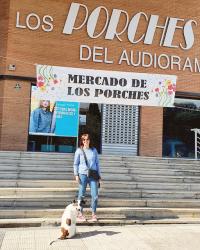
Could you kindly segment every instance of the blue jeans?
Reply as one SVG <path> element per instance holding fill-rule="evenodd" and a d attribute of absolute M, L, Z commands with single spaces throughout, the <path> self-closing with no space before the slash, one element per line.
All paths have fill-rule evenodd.
<path fill-rule="evenodd" d="M 80 183 L 79 184 L 79 189 L 78 200 L 80 200 L 84 198 L 86 191 L 87 184 L 89 183 L 91 194 L 91 208 L 93 213 L 97 212 L 96 211 L 98 200 L 98 182 L 96 181 L 92 178 L 88 178 L 88 176 L 83 174 L 79 174 Z M 83 209 L 83 207 L 81 210 L 82 213 Z"/>

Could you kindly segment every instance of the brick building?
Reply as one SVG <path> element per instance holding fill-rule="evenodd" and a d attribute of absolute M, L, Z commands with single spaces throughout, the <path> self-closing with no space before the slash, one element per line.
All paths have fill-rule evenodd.
<path fill-rule="evenodd" d="M 170 156 L 170 153 L 164 152 L 164 144 L 176 142 L 183 147 L 189 143 L 183 140 L 188 136 L 192 138 L 193 134 L 189 134 L 190 129 L 199 125 L 199 114 L 200 84 L 199 80 L 200 64 L 199 44 L 200 32 L 198 26 L 200 22 L 200 3 L 194 0 L 186 1 L 171 0 L 166 2 L 160 0 L 150 1 L 109 1 L 103 0 L 100 5 L 97 1 L 85 0 L 79 1 L 74 9 L 77 13 L 77 17 L 74 21 L 74 28 L 70 34 L 66 34 L 65 29 L 66 20 L 73 2 L 69 0 L 20 1 L 12 0 L 1 0 L 0 5 L 0 121 L 0 150 L 18 150 L 22 151 L 33 150 L 42 151 L 39 146 L 36 150 L 31 143 L 39 141 L 43 144 L 70 145 L 75 146 L 76 142 L 71 138 L 33 138 L 28 134 L 31 97 L 31 88 L 36 82 L 36 64 L 103 70 L 175 75 L 177 76 L 177 85 L 176 98 L 180 108 L 175 110 L 159 107 L 125 107 L 117 105 L 107 105 L 103 104 L 99 106 L 100 117 L 97 121 L 90 105 L 81 106 L 82 115 L 86 117 L 86 124 L 78 129 L 82 132 L 97 126 L 93 124 L 99 123 L 98 130 L 93 132 L 98 138 L 97 148 L 104 153 L 120 152 L 144 156 Z M 91 48 L 98 47 L 103 48 L 103 52 L 98 57 L 98 62 L 91 58 L 87 60 L 80 60 L 80 47 L 84 44 Z M 119 63 L 119 54 L 121 50 L 126 50 L 129 56 L 132 52 L 133 58 Z M 116 29 L 114 34 L 108 31 L 111 21 Z M 105 52 L 106 50 L 108 59 L 112 58 L 113 63 L 106 63 Z M 189 124 L 191 112 L 194 112 L 195 119 Z M 146 58 L 141 59 L 146 53 Z M 177 114 L 182 114 L 181 119 Z M 99 18 L 95 20 L 95 14 Z M 111 117 L 114 112 L 115 118 Z"/>

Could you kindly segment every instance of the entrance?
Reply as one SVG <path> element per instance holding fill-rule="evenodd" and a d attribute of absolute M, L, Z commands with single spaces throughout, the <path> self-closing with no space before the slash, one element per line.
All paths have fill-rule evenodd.
<path fill-rule="evenodd" d="M 126 155 L 130 155 L 134 156 L 138 155 L 138 137 L 139 115 L 139 106 L 117 105 L 107 105 L 103 104 L 102 133 L 102 153 L 105 154 Z"/>
<path fill-rule="evenodd" d="M 164 108 L 163 131 L 163 157 L 185 157 L 194 158 L 194 149 L 195 145 L 194 138 L 194 133 L 190 130 L 194 128 L 199 128 L 200 124 L 200 100 L 191 99 L 175 98 L 175 108 Z"/>

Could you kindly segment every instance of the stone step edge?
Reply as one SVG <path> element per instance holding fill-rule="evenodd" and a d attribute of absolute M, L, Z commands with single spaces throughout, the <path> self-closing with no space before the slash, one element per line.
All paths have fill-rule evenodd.
<path fill-rule="evenodd" d="M 137 158 L 131 157 L 133 158 L 127 157 L 123 157 L 123 160 L 120 156 L 118 157 L 107 157 L 99 155 L 100 164 L 102 162 L 114 163 L 116 162 L 133 164 L 133 162 L 136 163 L 142 164 L 148 162 L 148 163 L 163 164 L 198 164 L 200 159 L 195 160 L 194 158 L 186 159 L 188 158 L 183 159 L 171 158 L 167 159 L 163 158 L 156 158 L 150 159 L 149 157 L 147 158 Z M 54 161 L 59 160 L 61 162 L 73 163 L 74 158 L 74 154 L 69 157 L 65 157 L 55 156 L 49 155 L 51 154 L 41 156 L 33 157 L 15 157 L 8 155 L 3 156 L 0 151 L 0 158 L 2 162 L 11 162 L 16 161 L 17 163 L 26 162 L 36 162 L 40 161 L 46 163 L 47 161 L 52 162 L 56 162 Z"/>
<path fill-rule="evenodd" d="M 39 184 L 43 183 L 44 186 L 47 182 L 48 185 L 52 184 L 53 185 L 59 183 L 60 185 L 62 184 L 75 185 L 77 186 L 76 182 L 73 180 L 64 180 L 44 179 L 1 179 L 1 183 L 12 183 L 16 184 L 16 186 L 12 186 L 9 188 L 34 188 L 36 187 L 18 186 L 20 184 L 26 184 L 32 182 L 33 186 L 35 184 Z M 178 183 L 170 182 L 164 182 L 166 183 L 160 182 L 152 182 L 144 181 L 146 182 L 138 181 L 130 181 L 132 182 L 125 180 L 126 181 L 120 180 L 112 181 L 104 180 L 103 181 L 102 186 L 103 184 L 107 185 L 111 185 L 113 184 L 115 185 L 119 184 L 118 185 L 124 184 L 129 186 L 133 186 L 138 185 L 136 186 L 143 185 L 163 185 L 163 184 L 171 186 L 171 185 L 186 186 L 190 185 L 194 186 L 199 185 L 200 187 L 200 183 L 188 182 L 176 182 Z M 0 185 L 0 188 L 8 188 L 10 187 Z M 37 187 L 40 188 L 50 188 L 48 187 Z M 58 187 L 59 188 L 66 188 L 64 187 Z M 58 188 L 57 187 L 51 187 L 54 188 Z"/>
<path fill-rule="evenodd" d="M 135 197 L 126 199 L 116 198 L 118 197 L 113 198 L 105 197 L 101 197 L 99 200 L 100 203 L 108 202 L 112 203 L 113 202 L 119 202 L 119 201 L 123 203 L 137 202 L 143 202 L 147 204 L 150 203 L 170 203 L 200 203 L 200 199 L 190 198 L 178 198 L 180 199 L 174 198 L 162 198 L 156 197 L 158 198 L 152 197 L 147 198 Z M 85 201 L 86 200 L 89 204 L 90 202 L 90 197 L 86 197 Z M 27 199 L 27 197 L 18 197 L 18 199 Z M 0 199 L 4 199 L 6 198 L 2 198 Z M 24 207 L 24 209 L 26 208 L 28 207 Z M 9 199 L 9 196 L 8 198 L 5 199 Z M 37 198 L 39 197 L 34 197 Z M 61 198 L 63 198 L 62 196 Z M 1 206 L 0 208 L 1 210 Z M 63 201 L 64 203 L 64 200 Z"/>
<path fill-rule="evenodd" d="M 5 150 L 1 150 L 0 153 L 0 155 L 11 155 L 15 157 L 21 157 L 25 158 L 25 157 L 29 158 L 32 157 L 41 157 L 45 155 L 49 155 L 53 157 L 58 156 L 56 157 L 62 156 L 66 158 L 72 157 L 74 154 L 75 153 L 57 152 L 39 152 L 27 151 L 23 151 L 15 150 L 17 151 Z M 122 158 L 122 159 L 126 158 L 145 159 L 158 159 L 169 160 L 173 159 L 182 160 L 182 158 L 173 157 L 169 157 L 151 156 L 144 156 L 126 155 L 122 154 L 118 155 L 108 154 L 102 155 L 101 153 L 100 157 L 109 158 Z M 194 158 L 185 158 L 183 159 L 190 160 L 194 160 Z"/>
<path fill-rule="evenodd" d="M 103 213 L 107 212 L 111 212 L 115 213 L 116 212 L 121 212 L 138 211 L 158 211 L 158 212 L 162 211 L 166 211 L 183 212 L 200 212 L 200 208 L 179 208 L 163 207 L 165 208 L 159 207 L 99 207 L 98 210 L 101 214 L 102 211 Z M 34 209 L 30 208 L 30 209 L 25 208 L 17 209 L 0 209 L 0 212 L 6 212 L 4 213 L 15 212 L 30 212 L 34 211 L 39 212 L 60 212 L 64 211 L 65 206 L 61 209 L 59 208 L 53 209 L 55 208 L 50 209 L 44 208 L 45 209 L 38 208 L 40 209 Z M 91 210 L 90 208 L 86 208 L 84 209 L 85 213 L 89 213 Z"/>
<path fill-rule="evenodd" d="M 192 190 L 180 189 L 176 189 L 176 187 L 175 187 L 172 189 L 163 189 L 159 188 L 155 189 L 151 188 L 150 190 L 148 187 L 142 188 L 144 187 L 130 187 L 125 190 L 122 188 L 110 188 L 110 190 L 108 190 L 108 187 L 104 187 L 103 184 L 100 189 L 100 193 L 124 193 L 135 192 L 154 193 L 175 193 L 172 191 L 176 191 L 177 194 L 188 193 L 196 193 L 200 194 L 200 189 Z M 51 188 L 47 187 L 43 188 L 37 187 L 11 187 L 0 187 L 0 197 L 1 197 L 5 196 L 1 194 L 4 192 L 11 192 L 11 191 L 16 194 L 14 195 L 7 195 L 10 196 L 14 196 L 18 194 L 23 192 L 28 194 L 28 192 L 37 192 L 35 193 L 42 192 L 71 192 L 75 191 L 76 192 L 79 190 L 78 187 L 63 187 L 65 188 L 59 187 Z M 88 191 L 90 190 L 88 186 L 86 190 Z"/>
<path fill-rule="evenodd" d="M 114 174 L 114 176 L 112 172 L 108 173 L 103 173 L 102 175 L 104 180 L 116 181 L 120 176 L 122 180 L 124 179 L 128 181 L 132 180 L 133 177 L 135 180 L 143 178 L 156 179 L 165 178 L 166 180 L 175 179 L 183 180 L 184 179 L 189 179 L 200 180 L 200 175 L 176 175 L 172 175 L 154 174 L 136 173 L 138 174 L 130 173 L 123 173 L 123 176 L 119 173 Z M 56 176 L 60 177 L 59 176 L 63 177 L 63 178 L 59 180 L 70 180 L 74 178 L 73 174 L 72 173 L 68 173 L 60 172 L 56 174 L 56 172 L 42 172 L 44 173 L 39 172 L 35 172 L 34 175 L 32 174 L 34 173 L 30 171 L 24 172 L 13 172 L 1 171 L 4 175 L 5 176 L 1 175 L 0 180 L 10 179 L 10 177 L 14 176 L 13 180 L 35 180 L 33 179 L 40 180 L 44 180 L 40 177 L 46 177 L 45 180 L 51 180 L 51 178 L 49 177 Z M 30 177 L 31 173 L 34 177 L 35 178 L 27 178 L 27 176 Z M 23 179 L 25 177 L 28 179 Z M 171 181 L 166 181 L 167 183 Z"/>
<path fill-rule="evenodd" d="M 143 224 L 141 225 L 150 224 L 200 224 L 200 219 L 186 218 L 183 218 L 179 219 L 164 219 L 144 220 L 123 219 L 117 220 L 119 219 L 103 219 L 99 220 L 96 222 L 91 222 L 87 221 L 83 223 L 77 223 L 77 233 L 78 231 L 78 227 L 81 226 L 101 226 L 108 225 L 112 226 L 123 225 L 137 225 Z M 54 219 L 54 220 L 46 218 L 36 218 L 38 219 L 32 218 L 34 219 L 4 219 L 6 220 L 1 219 L 0 222 L 0 228 L 7 228 L 28 227 L 46 227 L 44 226 L 60 227 L 60 219 Z"/>
<path fill-rule="evenodd" d="M 6 150 L 4 151 L 0 151 L 0 155 L 1 157 L 9 155 L 10 156 L 17 158 L 28 158 L 43 157 L 47 155 L 50 155 L 51 157 L 55 157 L 57 156 L 59 158 L 61 156 L 65 158 L 70 158 L 74 156 L 74 153 L 67 153 L 49 152 L 41 152 L 23 151 L 12 151 Z M 181 161 L 185 160 L 187 161 L 196 160 L 193 158 L 183 158 L 185 159 L 179 158 L 165 157 L 147 156 L 128 156 L 123 154 L 119 155 L 105 154 L 107 155 L 101 155 L 98 157 L 103 158 L 119 158 L 123 160 L 124 159 L 141 159 L 163 160 L 167 161 L 174 160 Z"/>

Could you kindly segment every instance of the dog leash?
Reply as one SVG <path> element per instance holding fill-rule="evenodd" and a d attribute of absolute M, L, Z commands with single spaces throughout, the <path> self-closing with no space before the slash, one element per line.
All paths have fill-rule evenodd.
<path fill-rule="evenodd" d="M 56 238 L 58 239 L 51 241 L 49 245 L 52 245 L 53 243 L 58 241 L 59 239 L 60 241 L 60 238 Z"/>
<path fill-rule="evenodd" d="M 62 239 L 60 237 L 55 240 L 51 241 L 49 245 L 51 245 L 56 242 Z"/>

